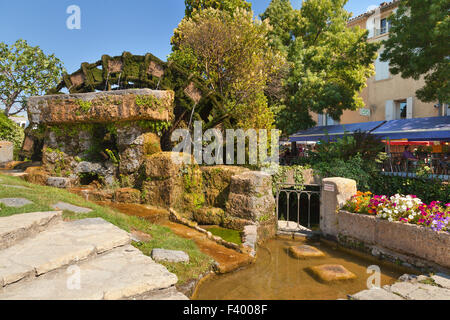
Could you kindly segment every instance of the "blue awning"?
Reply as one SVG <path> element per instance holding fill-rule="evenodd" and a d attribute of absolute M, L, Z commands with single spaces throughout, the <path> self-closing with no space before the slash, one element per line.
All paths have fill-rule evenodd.
<path fill-rule="evenodd" d="M 450 141 L 450 116 L 442 116 L 440 117 L 419 118 L 396 120 L 388 121 L 380 127 L 373 131 L 372 134 L 376 135 L 383 139 L 397 140 L 402 139 L 407 139 L 410 141 Z"/>
<path fill-rule="evenodd" d="M 317 141 L 321 140 L 325 141 L 330 140 L 332 141 L 343 137 L 345 133 L 349 134 L 353 133 L 357 131 L 368 132 L 372 131 L 380 126 L 387 121 L 378 121 L 374 122 L 359 123 L 340 125 L 324 126 L 320 126 L 301 131 L 291 136 L 289 140 L 291 142 Z"/>

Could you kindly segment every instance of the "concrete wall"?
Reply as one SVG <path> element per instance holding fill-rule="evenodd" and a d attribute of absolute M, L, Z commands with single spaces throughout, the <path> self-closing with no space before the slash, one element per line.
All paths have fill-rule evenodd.
<path fill-rule="evenodd" d="M 0 141 L 0 164 L 6 163 L 12 161 L 13 161 L 13 155 L 14 147 L 13 143 L 12 143 L 8 141 Z"/>

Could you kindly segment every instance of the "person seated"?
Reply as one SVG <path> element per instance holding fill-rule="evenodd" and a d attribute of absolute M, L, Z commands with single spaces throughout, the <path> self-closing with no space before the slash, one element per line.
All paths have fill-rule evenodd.
<path fill-rule="evenodd" d="M 414 156 L 414 155 L 410 150 L 410 146 L 406 146 L 402 156 L 405 160 L 410 161 L 414 164 L 412 165 L 417 165 L 417 163 L 419 160 L 418 158 Z"/>

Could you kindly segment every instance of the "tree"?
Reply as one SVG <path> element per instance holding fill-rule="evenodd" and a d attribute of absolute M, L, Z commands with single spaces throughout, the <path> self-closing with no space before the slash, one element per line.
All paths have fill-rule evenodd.
<path fill-rule="evenodd" d="M 280 110 L 277 119 L 277 125 L 288 134 L 314 125 L 310 112 L 321 113 L 327 113 L 337 120 L 344 110 L 356 110 L 364 105 L 359 93 L 366 85 L 366 79 L 375 73 L 373 64 L 379 45 L 367 42 L 368 32 L 358 27 L 348 29 L 347 25 L 350 15 L 344 8 L 347 0 L 310 0 L 303 2 L 302 8 L 298 10 L 293 9 L 289 0 L 272 0 L 268 8 L 261 17 L 264 21 L 268 21 L 273 27 L 270 37 L 275 48 L 285 53 L 289 64 L 288 76 L 284 82 L 285 98 L 278 106 Z"/>
<path fill-rule="evenodd" d="M 9 47 L 6 43 L 0 43 L 0 101 L 5 107 L 4 112 L 6 116 L 17 114 L 25 110 L 27 97 L 35 95 L 41 95 L 48 89 L 56 86 L 61 77 L 64 70 L 61 61 L 53 55 L 47 55 L 38 47 L 30 47 L 25 40 L 19 40 Z"/>
<path fill-rule="evenodd" d="M 209 8 L 217 9 L 231 13 L 234 13 L 237 8 L 242 8 L 246 10 L 251 10 L 251 4 L 244 0 L 185 0 L 185 4 L 186 8 L 185 13 L 187 17 L 191 17 L 194 10 L 201 10 Z"/>
<path fill-rule="evenodd" d="M 196 11 L 192 17 L 185 17 L 181 22 L 176 30 L 172 39 L 174 50 L 169 59 L 182 65 L 197 75 L 205 79 L 209 87 L 225 98 L 228 113 L 235 123 L 245 127 L 259 124 L 260 128 L 270 128 L 273 121 L 273 115 L 267 108 L 267 100 L 262 95 L 270 74 L 276 72 L 283 63 L 283 58 L 273 50 L 269 43 L 268 34 L 270 26 L 253 17 L 253 12 L 238 8 L 232 15 L 226 11 L 208 8 L 200 11 Z M 256 114 L 253 110 L 258 110 L 261 114 Z M 265 122 L 260 118 L 265 116 Z"/>
<path fill-rule="evenodd" d="M 384 42 L 385 49 L 381 56 L 381 61 L 389 61 L 391 74 L 400 74 L 404 78 L 412 78 L 416 80 L 425 75 L 425 86 L 416 92 L 418 98 L 425 102 L 439 101 L 445 103 L 450 102 L 450 89 L 448 80 L 450 72 L 450 2 L 446 0 L 406 0 L 401 2 L 396 13 L 391 16 L 391 27 L 389 39 Z"/>

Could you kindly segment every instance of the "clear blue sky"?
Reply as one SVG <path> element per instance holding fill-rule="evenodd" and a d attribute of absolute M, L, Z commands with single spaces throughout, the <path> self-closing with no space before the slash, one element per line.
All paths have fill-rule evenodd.
<path fill-rule="evenodd" d="M 150 52 L 164 60 L 170 52 L 170 39 L 176 27 L 184 15 L 184 0 L 9 0 L 0 0 L 0 42 L 11 44 L 20 38 L 27 40 L 33 46 L 39 45 L 46 53 L 53 53 L 62 60 L 68 72 L 73 72 L 77 70 L 82 62 L 94 62 L 100 59 L 102 54 L 119 55 L 124 51 L 128 51 L 134 54 L 143 54 Z M 81 30 L 69 30 L 66 26 L 66 21 L 69 16 L 65 11 L 69 5 L 78 5 L 81 9 Z M 379 4 L 382 0 L 349 0 L 346 9 L 356 15 L 363 13 L 370 5 Z M 271 0 L 252 0 L 251 3 L 256 14 L 262 13 L 269 4 Z M 299 7 L 302 0 L 292 0 L 294 7 Z"/>

